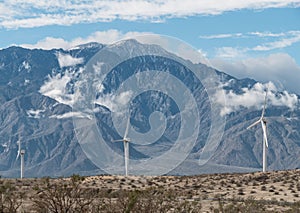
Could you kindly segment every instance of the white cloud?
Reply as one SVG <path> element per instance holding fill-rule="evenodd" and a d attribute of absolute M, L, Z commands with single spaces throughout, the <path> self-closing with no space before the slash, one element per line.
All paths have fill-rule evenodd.
<path fill-rule="evenodd" d="M 91 119 L 90 115 L 80 112 L 69 112 L 59 115 L 51 115 L 50 118 L 61 119 L 65 119 L 77 117 L 75 118 L 86 118 Z"/>
<path fill-rule="evenodd" d="M 59 52 L 55 55 L 57 55 L 57 57 L 59 64 L 60 68 L 72 66 L 74 66 L 78 64 L 82 64 L 84 61 L 84 59 L 82 58 L 75 58 L 68 54 L 64 54 L 64 53 Z"/>
<path fill-rule="evenodd" d="M 218 48 L 216 52 L 216 56 L 215 57 L 219 58 L 228 59 L 232 59 L 241 58 L 245 56 L 245 52 L 248 50 L 244 48 L 224 47 L 220 47 L 222 48 Z"/>
<path fill-rule="evenodd" d="M 269 90 L 268 95 L 268 105 L 279 106 L 285 106 L 291 109 L 296 108 L 298 103 L 298 98 L 295 94 L 291 94 L 286 91 L 279 93 L 276 87 L 271 81 L 265 84 L 257 83 L 250 89 L 246 88 L 242 88 L 243 94 L 237 94 L 232 91 L 220 90 L 215 94 L 214 99 L 217 103 L 222 104 L 224 99 L 224 93 L 225 95 L 225 105 L 221 111 L 221 115 L 223 116 L 230 113 L 241 109 L 242 107 L 249 108 L 261 109 L 264 103 L 265 93 L 266 88 Z"/>
<path fill-rule="evenodd" d="M 271 81 L 282 88 L 298 94 L 300 94 L 300 89 L 298 85 L 300 81 L 300 67 L 290 55 L 286 53 L 277 53 L 258 57 L 257 58 L 248 56 L 263 51 L 270 51 L 276 49 L 281 49 L 292 45 L 297 42 L 300 42 L 300 31 L 274 32 L 270 32 L 266 31 L 262 32 L 255 31 L 257 32 L 247 32 L 242 34 L 240 38 L 247 39 L 254 39 L 261 42 L 261 44 L 251 47 L 223 47 L 217 48 L 215 53 L 214 58 L 210 59 L 210 65 L 235 77 L 242 78 L 252 78 L 259 81 L 266 82 Z M 219 39 L 225 36 L 219 35 L 206 36 L 209 38 Z M 231 36 L 235 34 L 227 34 Z M 265 42 L 267 40 L 270 42 Z"/>
<path fill-rule="evenodd" d="M 125 33 L 115 29 L 111 29 L 106 31 L 98 31 L 93 33 L 85 38 L 76 38 L 71 41 L 67 41 L 61 38 L 54 38 L 48 37 L 44 39 L 39 41 L 35 44 L 21 44 L 22 47 L 32 49 L 44 49 L 48 50 L 56 48 L 57 49 L 61 48 L 66 50 L 71 49 L 76 49 L 79 45 L 92 42 L 96 42 L 104 44 L 112 44 L 118 41 L 125 39 L 131 39 L 133 38 L 137 40 L 141 43 L 148 44 L 152 44 L 159 45 L 164 48 L 173 53 L 183 58 L 191 61 L 195 63 L 201 63 L 208 64 L 205 53 L 201 50 L 196 50 L 192 47 L 188 45 L 175 45 L 171 42 L 178 42 L 175 38 L 158 35 L 153 34 L 149 32 L 138 32 L 132 31 Z M 72 63 L 82 63 L 80 59 L 72 59 L 71 56 L 60 53 L 58 59 L 62 58 L 60 65 L 67 66 L 72 66 Z"/>
<path fill-rule="evenodd" d="M 46 38 L 39 41 L 35 44 L 21 44 L 22 47 L 32 49 L 44 49 L 48 50 L 56 48 L 57 49 L 61 48 L 64 49 L 70 49 L 75 47 L 79 45 L 91 42 L 96 42 L 104 44 L 110 44 L 117 41 L 122 39 L 129 38 L 141 35 L 150 34 L 146 32 L 135 32 L 135 31 L 124 33 L 115 29 L 109 29 L 111 30 L 103 31 L 97 31 L 93 33 L 85 38 L 76 38 L 70 41 L 65 40 L 61 38 L 46 37 Z"/>
<path fill-rule="evenodd" d="M 8 7 L 9 6 L 4 3 L 0 3 L 0 20 L 3 20 L 7 18 L 8 17 L 12 17 L 16 15 L 16 12 L 12 9 Z"/>
<path fill-rule="evenodd" d="M 77 87 L 74 93 L 69 91 L 68 85 L 72 80 L 76 79 L 75 77 L 78 73 L 82 73 L 82 69 L 76 72 L 75 70 L 67 69 L 64 74 L 62 72 L 52 76 L 48 76 L 48 80 L 42 85 L 39 91 L 40 93 L 53 99 L 60 103 L 73 107 L 75 102 L 76 101 L 80 101 L 84 95 L 80 89 L 82 85 L 87 84 L 86 79 L 78 80 L 80 81 L 75 81 L 75 87 Z M 126 108 L 127 104 L 130 100 L 133 94 L 133 91 L 125 91 L 118 94 L 114 94 L 110 93 L 97 98 L 97 100 L 94 100 L 94 103 L 104 106 L 115 112 L 119 112 Z M 87 108 L 85 112 L 69 112 L 62 115 L 53 115 L 52 118 L 63 119 L 73 117 L 86 118 L 90 118 L 91 113 Z M 98 84 L 93 86 L 99 90 L 94 92 L 96 93 L 100 92 L 104 89 L 103 85 L 97 83 Z"/>
<path fill-rule="evenodd" d="M 210 62 L 212 66 L 219 70 L 223 71 L 229 74 L 239 78 L 245 78 L 249 77 L 259 81 L 266 82 L 270 81 L 274 82 L 277 86 L 281 86 L 282 88 L 295 93 L 300 94 L 300 89 L 299 85 L 300 79 L 300 68 L 295 61 L 291 56 L 285 53 L 279 53 L 275 54 L 270 54 L 268 57 L 250 58 L 234 61 L 227 61 L 219 58 L 217 59 L 211 59 Z"/>
<path fill-rule="evenodd" d="M 46 37 L 46 38 L 39 41 L 35 44 L 21 44 L 20 46 L 25 48 L 32 49 L 43 49 L 47 50 L 54 49 L 60 49 L 58 48 L 68 49 L 72 47 L 72 42 L 65 41 L 64 39 L 60 38 Z"/>
<path fill-rule="evenodd" d="M 261 9 L 287 7 L 299 7 L 299 0 L 232 0 L 223 5 L 217 0 L 204 1 L 184 0 L 157 0 L 153 1 L 141 0 L 126 0 L 128 1 L 114 0 L 110 1 L 106 0 L 97 0 L 93 1 L 89 0 L 83 1 L 52 0 L 51 2 L 44 0 L 35 1 L 33 0 L 24 1 L 14 0 L 6 0 L 0 3 L 1 18 L 0 23 L 0 27 L 7 28 L 14 28 L 25 27 L 29 28 L 50 25 L 70 25 L 80 23 L 93 23 L 101 21 L 111 21 L 116 19 L 129 20 L 148 20 L 156 22 L 173 17 L 183 17 L 197 15 L 213 15 L 220 14 L 224 12 L 245 9 Z"/>
<path fill-rule="evenodd" d="M 133 93 L 132 91 L 125 91 L 119 94 L 108 94 L 104 96 L 98 98 L 96 101 L 97 104 L 107 107 L 110 111 L 115 112 L 120 112 L 125 108 L 127 107 L 127 103 L 129 102 L 132 97 Z"/>
<path fill-rule="evenodd" d="M 72 106 L 74 100 L 74 96 L 73 94 L 69 94 L 67 90 L 67 85 L 71 80 L 73 78 L 74 74 L 73 72 L 67 70 L 64 75 L 60 73 L 54 76 L 48 76 L 48 80 L 41 87 L 39 91 L 40 93 L 53 99 L 59 102 L 67 105 Z"/>

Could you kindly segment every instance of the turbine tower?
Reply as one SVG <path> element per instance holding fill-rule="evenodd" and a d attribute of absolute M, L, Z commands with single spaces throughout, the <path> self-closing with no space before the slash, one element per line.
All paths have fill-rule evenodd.
<path fill-rule="evenodd" d="M 128 171 L 129 155 L 129 145 L 130 139 L 126 136 L 128 136 L 130 121 L 130 117 L 128 117 L 128 119 L 125 132 L 123 138 L 124 139 L 115 140 L 112 142 L 123 142 L 124 150 L 124 155 L 125 171 L 125 176 L 128 176 Z"/>
<path fill-rule="evenodd" d="M 250 126 L 246 128 L 249 129 L 258 124 L 261 123 L 262 128 L 263 132 L 263 172 L 266 172 L 267 161 L 266 150 L 268 147 L 267 130 L 267 122 L 265 118 L 264 117 L 266 106 L 267 100 L 267 96 L 268 90 L 266 90 L 265 98 L 264 103 L 264 104 L 261 116 L 259 120 L 250 125 Z"/>
<path fill-rule="evenodd" d="M 20 171 L 20 178 L 22 179 L 24 176 L 24 160 L 25 150 L 21 150 L 21 142 L 20 140 L 16 143 L 18 143 L 18 150 L 16 160 L 20 157 L 18 156 L 21 156 L 21 160 Z"/>
<path fill-rule="evenodd" d="M 21 173 L 20 171 L 21 175 L 20 173 L 21 180 L 24 176 L 24 160 L 25 150 L 21 150 L 20 154 L 21 156 Z"/>

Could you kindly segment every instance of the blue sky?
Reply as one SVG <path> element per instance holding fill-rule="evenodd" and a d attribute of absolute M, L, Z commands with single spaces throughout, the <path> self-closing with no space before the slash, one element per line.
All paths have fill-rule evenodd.
<path fill-rule="evenodd" d="M 171 36 L 181 39 L 200 51 L 210 61 L 210 65 L 216 68 L 239 78 L 250 77 L 263 82 L 273 81 L 279 87 L 300 94 L 299 84 L 300 80 L 300 0 L 232 0 L 225 3 L 215 0 L 205 1 L 201 0 L 197 1 L 191 0 L 182 1 L 176 0 L 163 0 L 145 1 L 141 0 L 113 1 L 71 1 L 57 0 L 49 1 L 43 0 L 39 1 L 31 0 L 25 1 L 13 0 L 7 1 L 3 0 L 0 4 L 0 48 L 5 48 L 12 45 L 17 45 L 29 48 L 41 48 L 48 49 L 61 47 L 66 49 L 79 44 L 93 41 L 108 43 L 133 35 L 137 35 L 147 32 Z"/>

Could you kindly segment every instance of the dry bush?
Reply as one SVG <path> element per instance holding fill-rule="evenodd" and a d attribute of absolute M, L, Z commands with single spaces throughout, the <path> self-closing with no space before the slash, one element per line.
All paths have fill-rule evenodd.
<path fill-rule="evenodd" d="M 260 200 L 258 201 L 253 199 L 253 197 L 249 197 L 249 198 L 245 200 L 242 202 L 233 201 L 223 207 L 223 211 L 221 212 L 228 212 L 232 213 L 239 212 L 245 212 L 258 213 L 267 212 L 266 207 L 264 200 Z"/>
<path fill-rule="evenodd" d="M 166 190 L 154 188 L 151 188 L 146 190 L 140 191 L 137 190 L 133 191 L 129 191 L 121 190 L 117 192 L 112 193 L 108 195 L 107 199 L 103 199 L 102 203 L 106 203 L 101 206 L 101 212 L 127 213 L 131 212 L 138 213 L 145 213 L 143 212 L 152 213 L 177 212 L 198 212 L 201 208 L 201 203 L 192 201 L 182 200 L 178 198 L 178 194 L 171 190 Z"/>
<path fill-rule="evenodd" d="M 32 210 L 39 212 L 52 212 L 56 213 L 61 212 L 89 212 L 95 196 L 95 194 L 88 191 L 81 187 L 81 183 L 82 181 L 81 177 L 77 175 L 73 175 L 70 181 L 63 180 L 53 181 L 48 178 L 44 178 L 41 186 L 33 186 L 36 192 L 31 198 L 33 205 Z"/>
<path fill-rule="evenodd" d="M 0 212 L 6 212 L 13 213 L 17 212 L 20 207 L 22 203 L 23 197 L 24 199 L 24 194 L 22 193 L 18 193 L 15 188 L 10 181 L 8 181 L 0 180 Z"/>

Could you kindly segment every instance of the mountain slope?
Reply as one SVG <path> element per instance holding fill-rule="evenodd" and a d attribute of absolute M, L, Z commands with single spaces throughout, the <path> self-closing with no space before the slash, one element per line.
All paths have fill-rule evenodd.
<path fill-rule="evenodd" d="M 26 176 L 58 176 L 69 175 L 73 173 L 88 174 L 104 173 L 88 159 L 82 150 L 75 135 L 72 117 L 72 105 L 76 84 L 81 74 L 83 66 L 104 46 L 96 43 L 91 43 L 68 50 L 56 49 L 48 51 L 42 50 L 30 50 L 17 47 L 11 47 L 0 51 L 0 166 L 1 176 L 18 176 L 19 170 L 19 162 L 16 158 L 17 152 L 17 141 L 20 140 L 26 152 L 25 158 Z M 224 133 L 220 144 L 207 165 L 201 167 L 197 163 L 202 151 L 210 126 L 210 106 L 206 93 L 202 92 L 197 98 L 203 124 L 203 128 L 198 140 L 186 160 L 170 173 L 182 175 L 210 172 L 251 171 L 261 169 L 262 147 L 262 132 L 259 126 L 247 131 L 245 128 L 260 117 L 260 97 L 256 97 L 254 101 L 257 105 L 244 103 L 237 105 L 234 101 L 251 93 L 258 95 L 262 84 L 251 79 L 237 79 L 224 73 L 217 71 L 222 80 L 220 84 L 228 102 L 224 109 L 224 115 L 227 119 Z M 270 101 L 266 113 L 269 134 L 268 165 L 269 169 L 290 169 L 300 167 L 300 136 L 299 132 L 300 124 L 300 112 L 298 106 L 292 108 L 288 101 L 295 97 L 283 92 L 273 91 L 270 97 Z M 146 158 L 153 155 L 157 156 L 167 151 L 174 145 L 172 141 L 178 136 L 177 114 L 178 109 L 172 105 L 172 101 L 160 94 L 148 92 L 134 100 L 132 124 L 141 132 L 147 132 L 150 128 L 148 118 L 151 112 L 159 110 L 168 116 L 172 115 L 174 120 L 169 120 L 166 133 L 161 139 L 151 146 L 135 145 L 130 148 L 131 159 Z M 180 72 L 180 66 L 175 61 L 152 57 L 127 61 L 120 65 L 107 77 L 105 87 L 108 93 L 117 88 L 119 84 L 130 76 L 132 67 L 138 66 L 141 70 L 153 69 L 162 70 L 171 67 L 175 75 L 192 88 L 205 91 L 192 75 Z M 105 135 L 108 141 L 114 138 L 120 138 L 113 127 L 109 110 L 103 105 L 96 105 L 97 111 L 96 115 L 99 128 Z M 147 48 L 151 48 L 158 52 L 169 53 L 157 46 L 147 46 L 131 40 L 120 44 L 119 49 L 129 47 L 142 53 L 147 52 Z M 106 143 L 113 149 L 122 156 L 123 150 L 122 144 L 116 144 Z M 198 64 L 204 72 L 210 72 L 211 68 Z M 166 103 L 170 104 L 171 108 L 162 108 Z M 143 67 L 139 65 L 143 59 Z"/>

